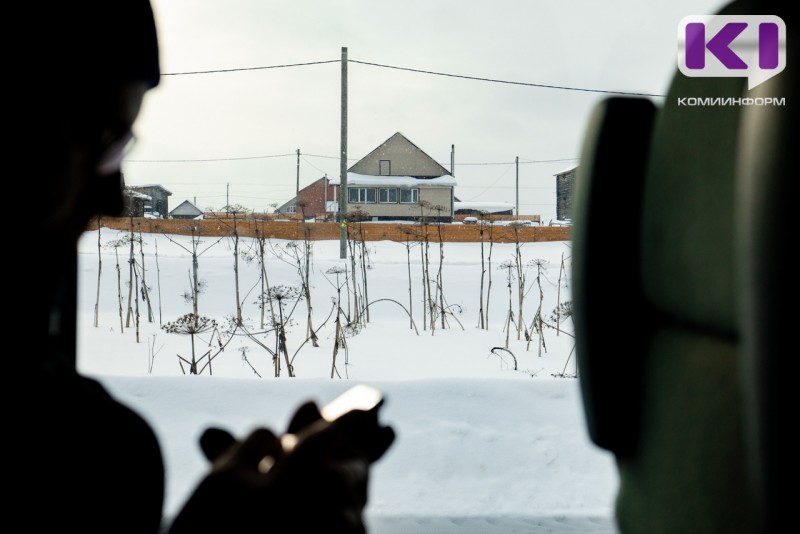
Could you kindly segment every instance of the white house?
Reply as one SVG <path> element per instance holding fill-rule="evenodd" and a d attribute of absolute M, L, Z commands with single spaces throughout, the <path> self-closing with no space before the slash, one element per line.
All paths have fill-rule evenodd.
<path fill-rule="evenodd" d="M 375 220 L 415 220 L 423 217 L 430 220 L 452 221 L 454 196 L 455 178 L 442 166 L 399 132 L 397 132 L 351 167 L 347 172 L 346 213 L 360 212 Z M 330 180 L 333 185 L 340 186 L 339 180 Z"/>

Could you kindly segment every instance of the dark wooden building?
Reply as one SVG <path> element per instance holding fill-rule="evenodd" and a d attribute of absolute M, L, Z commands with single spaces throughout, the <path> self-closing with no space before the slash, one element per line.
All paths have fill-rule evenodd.
<path fill-rule="evenodd" d="M 169 212 L 168 203 L 168 198 L 173 194 L 161 185 L 153 184 L 145 185 L 127 186 L 128 189 L 141 193 L 150 197 L 150 201 L 145 207 L 145 212 L 160 218 L 166 218 Z"/>
<path fill-rule="evenodd" d="M 128 188 L 123 189 L 124 209 L 122 215 L 127 217 L 131 216 L 136 217 L 143 217 L 145 212 L 145 206 L 151 202 L 151 197 L 143 193 Z"/>
<path fill-rule="evenodd" d="M 556 180 L 556 218 L 561 221 L 571 220 L 572 216 L 571 207 L 572 209 L 572 200 L 575 176 L 578 167 L 575 166 L 555 174 Z"/>

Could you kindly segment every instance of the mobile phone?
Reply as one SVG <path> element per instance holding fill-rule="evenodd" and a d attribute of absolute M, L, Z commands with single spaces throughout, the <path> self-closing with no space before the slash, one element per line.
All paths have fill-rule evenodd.
<path fill-rule="evenodd" d="M 367 411 L 375 409 L 383 403 L 383 394 L 379 389 L 365 384 L 360 384 L 350 388 L 324 406 L 321 410 L 321 416 L 325 421 L 332 422 L 352 410 L 360 410 Z M 282 435 L 280 439 L 284 451 L 289 452 L 298 444 L 298 435 L 288 433 Z M 267 473 L 274 463 L 274 458 L 270 456 L 265 456 L 258 465 L 259 472 Z"/>
<path fill-rule="evenodd" d="M 321 411 L 322 418 L 329 422 L 332 422 L 351 410 L 359 410 L 368 411 L 373 409 L 381 404 L 383 400 L 382 392 L 377 388 L 364 384 L 360 384 L 350 388 L 323 407 Z"/>

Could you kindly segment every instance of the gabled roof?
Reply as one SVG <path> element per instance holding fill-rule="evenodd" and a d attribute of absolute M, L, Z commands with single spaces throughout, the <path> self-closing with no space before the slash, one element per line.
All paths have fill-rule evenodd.
<path fill-rule="evenodd" d="M 186 200 L 180 204 L 172 210 L 170 211 L 170 215 L 199 215 L 204 212 L 201 210 L 191 202 Z"/>
<path fill-rule="evenodd" d="M 143 185 L 132 185 L 126 186 L 132 189 L 160 189 L 165 192 L 167 196 L 171 196 L 172 192 L 167 189 L 159 184 L 145 184 Z"/>
<path fill-rule="evenodd" d="M 347 180 L 347 186 L 396 187 L 454 187 L 456 184 L 455 178 L 450 174 L 422 179 L 409 176 L 385 176 L 365 175 L 349 172 L 348 171 Z M 338 178 L 332 178 L 329 183 L 337 186 L 341 183 Z"/>
<path fill-rule="evenodd" d="M 300 193 L 302 193 L 316 184 L 323 181 L 327 180 L 327 184 L 332 185 L 334 184 L 333 180 L 328 178 L 327 175 L 312 182 L 301 189 L 300 188 Z M 292 198 L 276 208 L 277 212 L 285 209 L 296 204 L 297 196 L 292 197 Z M 338 184 L 338 180 L 334 183 Z"/>
<path fill-rule="evenodd" d="M 152 200 L 151 196 L 139 192 L 128 188 L 123 190 L 123 195 L 128 197 L 133 198 L 144 200 Z"/>
<path fill-rule="evenodd" d="M 369 172 L 366 167 L 370 163 L 385 159 L 393 160 L 390 176 L 404 176 L 427 177 L 449 175 L 450 172 L 401 133 L 397 132 L 348 169 L 349 172 L 365 175 L 378 175 L 375 171 Z M 426 168 L 425 172 L 410 172 L 404 165 L 404 161 L 411 161 L 414 154 L 422 157 L 415 167 Z"/>
<path fill-rule="evenodd" d="M 563 170 L 553 174 L 555 175 L 553 176 L 557 176 L 565 174 L 578 168 L 578 165 L 573 165 Z"/>
<path fill-rule="evenodd" d="M 327 175 L 324 176 L 312 182 L 300 189 L 300 193 L 307 189 L 320 182 L 326 180 L 328 180 Z"/>
<path fill-rule="evenodd" d="M 280 212 L 292 206 L 295 206 L 297 197 L 293 197 L 288 201 L 281 205 L 276 208 L 277 209 L 275 210 Z"/>

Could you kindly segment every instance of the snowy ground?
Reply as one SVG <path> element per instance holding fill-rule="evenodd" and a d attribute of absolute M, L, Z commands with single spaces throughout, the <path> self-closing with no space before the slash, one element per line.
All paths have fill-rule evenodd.
<path fill-rule="evenodd" d="M 212 363 L 213 376 L 184 376 L 177 357 L 190 355 L 190 339 L 158 328 L 193 309 L 183 296 L 190 288 L 191 256 L 164 235 L 144 235 L 145 272 L 151 296 L 154 323 L 150 323 L 141 301 L 140 343 L 136 343 L 134 328 L 120 329 L 115 248 L 103 246 L 99 327 L 92 326 L 97 287 L 97 232 L 87 232 L 80 243 L 79 364 L 82 371 L 100 378 L 117 396 L 140 411 L 153 425 L 161 440 L 168 469 L 166 512 L 174 513 L 206 467 L 196 444 L 203 427 L 216 423 L 241 434 L 258 424 L 281 430 L 296 404 L 310 398 L 323 403 L 358 381 L 383 388 L 387 399 L 382 418 L 394 427 L 399 438 L 373 471 L 367 515 L 372 532 L 613 532 L 613 501 L 618 482 L 612 457 L 591 444 L 586 435 L 577 380 L 563 377 L 576 373 L 569 320 L 560 336 L 551 328 L 544 329 L 546 350 L 539 357 L 537 336 L 528 344 L 511 332 L 508 347 L 517 359 L 492 347 L 505 347 L 509 295 L 505 271 L 497 267 L 514 256 L 514 244 L 493 245 L 489 330 L 477 329 L 482 254 L 478 243 L 444 243 L 443 286 L 447 305 L 460 310 L 443 330 L 423 329 L 420 248 L 411 249 L 412 307 L 419 336 L 410 326 L 407 314 L 393 299 L 409 307 L 406 245 L 390 242 L 368 243 L 370 324 L 347 338 L 348 351 L 337 358 L 338 379 L 330 380 L 334 335 L 333 318 L 323 325 L 331 310 L 335 276 L 325 272 L 343 266 L 337 241 L 313 243 L 312 288 L 313 320 L 321 346 L 304 345 L 306 308 L 302 301 L 295 310 L 287 341 L 297 378 L 274 378 L 272 358 L 247 336 L 235 336 Z M 206 287 L 199 297 L 199 312 L 223 325 L 236 308 L 232 242 L 204 238 L 199 247 L 199 277 Z M 540 301 L 534 260 L 545 260 L 542 278 L 543 314 L 550 323 L 557 300 L 569 301 L 568 269 L 558 284 L 562 255 L 569 267 L 570 243 L 525 243 L 520 250 L 526 270 L 525 322 L 529 327 Z M 254 333 L 260 330 L 260 310 L 255 302 L 259 287 L 257 262 L 241 259 L 252 252 L 252 240 L 240 241 L 240 291 L 245 322 Z M 270 285 L 298 285 L 296 268 L 279 257 L 287 242 L 273 241 L 266 262 Z M 127 307 L 127 247 L 119 251 L 123 307 Z M 206 333 L 198 336 L 197 353 L 220 342 Z M 103 229 L 100 240 L 105 243 L 121 238 L 119 232 Z M 438 268 L 438 244 L 430 244 L 431 270 Z M 254 337 L 271 348 L 274 338 L 269 334 Z M 517 316 L 517 287 L 513 279 L 511 299 Z M 189 237 L 169 236 L 189 249 Z"/>

